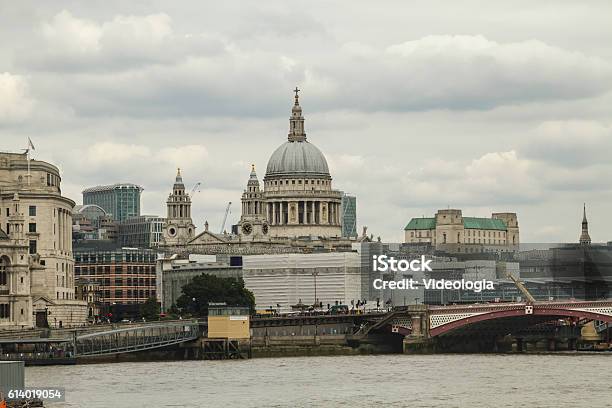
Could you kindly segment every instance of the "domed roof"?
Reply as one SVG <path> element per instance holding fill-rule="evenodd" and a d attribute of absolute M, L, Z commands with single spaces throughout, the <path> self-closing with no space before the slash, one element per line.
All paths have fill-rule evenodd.
<path fill-rule="evenodd" d="M 306 134 L 304 128 L 304 121 L 298 95 L 299 90 L 296 86 L 295 93 L 295 99 L 290 119 L 290 130 L 288 136 L 288 141 L 275 150 L 268 162 L 266 173 L 266 178 L 272 176 L 321 176 L 326 178 L 330 178 L 328 166 L 325 157 L 319 149 L 306 140 Z"/>
<path fill-rule="evenodd" d="M 330 176 L 327 162 L 323 154 L 317 147 L 305 140 L 301 141 L 288 141 L 276 149 L 270 158 L 267 166 L 266 177 L 275 176 L 299 175 L 312 176 L 321 176 L 328 177 Z"/>

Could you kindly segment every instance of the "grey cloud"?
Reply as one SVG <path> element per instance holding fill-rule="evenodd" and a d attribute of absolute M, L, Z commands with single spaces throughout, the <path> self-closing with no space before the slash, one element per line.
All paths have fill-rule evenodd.
<path fill-rule="evenodd" d="M 550 121 L 542 123 L 535 131 L 532 138 L 521 146 L 521 152 L 527 157 L 555 164 L 562 167 L 576 168 L 605 163 L 608 164 L 612 155 L 612 126 L 596 121 L 571 120 L 569 121 Z"/>
<path fill-rule="evenodd" d="M 103 3 L 16 3 L 0 15 L 0 76 L 10 79 L 0 93 L 0 138 L 2 149 L 19 150 L 28 136 L 35 140 L 37 157 L 57 164 L 62 170 L 64 192 L 79 202 L 81 189 L 90 185 L 128 181 L 144 185 L 143 210 L 162 215 L 177 166 L 183 168 L 188 188 L 200 180 L 205 184 L 194 199 L 194 219 L 200 227 L 206 218 L 217 229 L 228 201 L 235 202 L 230 220 L 239 218 L 238 204 L 252 161 L 262 178 L 269 155 L 286 137 L 292 87 L 301 86 L 308 138 L 328 156 L 335 187 L 358 195 L 359 225 L 386 239 L 401 240 L 403 226 L 413 216 L 428 215 L 448 205 L 464 208 L 464 214 L 484 216 L 494 210 L 518 211 L 524 240 L 576 240 L 582 202 L 587 201 L 595 240 L 609 240 L 608 208 L 612 195 L 609 136 L 611 95 L 608 6 L 605 2 L 571 7 L 567 2 L 504 4 L 489 2 L 429 2 L 418 5 L 399 1 L 388 7 L 312 1 L 304 11 L 288 3 L 275 1 L 251 6 L 231 1 L 218 3 L 110 2 Z M 59 35 L 73 25 L 88 35 Z M 55 17 L 65 9 L 72 16 L 64 15 L 58 24 Z M 572 26 L 577 14 L 586 23 Z"/>
<path fill-rule="evenodd" d="M 334 41 L 321 42 L 316 36 L 297 39 L 290 35 L 281 36 L 283 43 L 275 43 L 277 50 L 263 46 L 251 47 L 236 38 L 227 38 L 225 33 L 203 31 L 188 35 L 176 31 L 177 22 L 170 15 L 162 13 L 133 16 L 117 15 L 103 22 L 85 19 L 64 10 L 42 25 L 41 51 L 20 54 L 18 68 L 32 72 L 32 83 L 48 103 L 68 105 L 80 116 L 115 115 L 133 115 L 159 118 L 175 116 L 270 116 L 281 109 L 279 102 L 295 84 L 300 84 L 309 97 L 311 110 L 348 109 L 364 111 L 414 111 L 440 109 L 463 110 L 485 110 L 499 106 L 539 101 L 576 99 L 601 95 L 612 88 L 612 65 L 603 59 L 549 45 L 541 41 L 496 42 L 481 35 L 431 35 L 387 45 L 383 50 L 355 42 L 343 46 Z M 287 13 L 288 18 L 278 18 L 276 14 L 257 13 L 249 26 L 255 30 L 271 18 L 270 30 L 288 31 L 295 13 Z M 312 47 L 316 47 L 318 57 L 312 58 Z"/>

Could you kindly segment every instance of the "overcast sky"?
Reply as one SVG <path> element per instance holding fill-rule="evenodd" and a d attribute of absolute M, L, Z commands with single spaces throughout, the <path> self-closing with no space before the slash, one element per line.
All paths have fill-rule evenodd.
<path fill-rule="evenodd" d="M 199 180 L 203 186 L 193 199 L 194 223 L 201 229 L 205 219 L 218 230 L 227 201 L 233 201 L 231 223 L 240 217 L 240 196 L 254 162 L 262 179 L 269 156 L 286 139 L 294 86 L 300 86 L 308 140 L 325 152 L 336 188 L 358 196 L 358 225 L 387 241 L 403 241 L 403 228 L 412 216 L 430 216 L 439 208 L 461 208 L 466 216 L 489 216 L 492 211 L 517 211 L 523 242 L 578 241 L 583 205 L 586 201 L 593 241 L 612 240 L 610 209 L 612 198 L 612 1 L 391 1 L 381 2 L 195 1 L 13 2 L 0 0 L 0 150 L 20 151 L 29 136 L 36 146 L 35 157 L 59 165 L 63 178 L 63 192 L 80 204 L 83 187 L 127 181 L 143 185 L 143 213 L 165 215 L 165 201 L 179 166 L 189 189 Z"/>

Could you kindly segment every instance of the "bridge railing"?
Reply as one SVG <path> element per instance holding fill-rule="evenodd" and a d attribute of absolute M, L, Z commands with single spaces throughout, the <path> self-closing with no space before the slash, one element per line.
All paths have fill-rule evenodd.
<path fill-rule="evenodd" d="M 125 353 L 162 347 L 197 339 L 200 334 L 199 324 L 196 322 L 184 322 L 177 323 L 127 328 L 76 336 L 75 343 L 75 352 L 77 356 L 86 356 Z"/>

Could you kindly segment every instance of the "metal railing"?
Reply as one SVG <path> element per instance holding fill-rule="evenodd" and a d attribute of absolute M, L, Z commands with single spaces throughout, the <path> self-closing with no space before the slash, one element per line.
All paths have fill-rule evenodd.
<path fill-rule="evenodd" d="M 133 327 L 94 333 L 78 336 L 75 339 L 75 354 L 78 356 L 87 356 L 104 355 L 124 353 L 146 350 L 168 346 L 194 340 L 198 338 L 200 334 L 199 325 L 197 322 L 183 322 Z"/>

